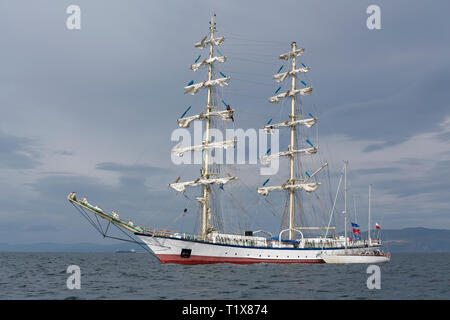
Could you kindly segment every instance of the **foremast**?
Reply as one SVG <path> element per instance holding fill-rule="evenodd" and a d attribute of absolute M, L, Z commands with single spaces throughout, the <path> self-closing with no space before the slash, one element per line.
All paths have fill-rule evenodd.
<path fill-rule="evenodd" d="M 275 81 L 280 82 L 284 81 L 288 76 L 291 76 L 291 89 L 285 92 L 269 98 L 270 103 L 278 103 L 280 98 L 291 97 L 291 111 L 288 120 L 282 123 L 271 125 L 267 125 L 263 128 L 270 134 L 274 128 L 283 127 L 290 127 L 290 143 L 287 151 L 282 152 L 265 156 L 262 159 L 263 162 L 268 162 L 277 157 L 286 156 L 290 158 L 290 165 L 289 178 L 285 183 L 280 186 L 259 187 L 256 191 L 266 197 L 270 191 L 279 190 L 287 190 L 289 194 L 289 240 L 293 239 L 295 228 L 295 194 L 296 190 L 301 189 L 309 193 L 317 189 L 321 182 L 307 182 L 328 164 L 324 164 L 311 175 L 304 179 L 297 179 L 295 173 L 294 159 L 296 154 L 315 154 L 319 148 L 313 146 L 311 142 L 307 140 L 311 147 L 300 149 L 296 149 L 296 137 L 295 133 L 297 125 L 303 125 L 308 128 L 312 127 L 317 121 L 316 117 L 306 118 L 295 113 L 296 95 L 309 96 L 312 91 L 312 87 L 306 85 L 305 88 L 297 89 L 296 84 L 297 73 L 307 73 L 311 68 L 304 66 L 297 69 L 296 62 L 296 57 L 300 55 L 304 52 L 305 48 L 297 49 L 297 43 L 293 41 L 291 45 L 292 51 L 279 56 L 280 59 L 285 60 L 292 59 L 292 66 L 290 71 L 273 75 Z"/>
<path fill-rule="evenodd" d="M 190 68 L 195 72 L 203 65 L 208 65 L 208 80 L 198 83 L 190 84 L 184 88 L 186 93 L 194 95 L 203 87 L 207 87 L 207 93 L 206 114 L 202 113 L 191 117 L 178 119 L 177 121 L 180 127 L 189 127 L 190 122 L 196 120 L 204 120 L 206 123 L 205 139 L 201 145 L 181 148 L 179 144 L 171 151 L 181 157 L 184 152 L 200 150 L 204 151 L 203 164 L 201 171 L 201 177 L 194 181 L 184 182 L 178 182 L 179 178 L 169 186 L 180 192 L 184 192 L 187 186 L 195 186 L 202 185 L 203 191 L 203 196 L 195 198 L 202 204 L 202 211 L 201 218 L 202 222 L 201 231 L 201 236 L 204 240 L 210 231 L 210 196 L 212 184 L 224 184 L 237 178 L 230 175 L 222 178 L 211 178 L 215 174 L 210 172 L 209 167 L 210 163 L 209 150 L 216 148 L 226 148 L 236 145 L 234 140 L 211 142 L 210 129 L 211 131 L 211 118 L 218 115 L 223 120 L 233 119 L 234 110 L 228 107 L 226 111 L 214 111 L 218 107 L 213 105 L 212 93 L 212 87 L 216 85 L 223 86 L 228 86 L 229 77 L 213 79 L 213 64 L 217 62 L 222 63 L 226 61 L 226 56 L 214 57 L 214 46 L 218 46 L 222 44 L 225 38 L 224 37 L 214 38 L 215 24 L 214 20 L 215 14 L 213 14 L 210 21 L 209 36 L 205 36 L 202 40 L 193 46 L 203 49 L 209 44 L 209 57 L 197 63 L 192 64 Z"/>
<path fill-rule="evenodd" d="M 208 230 L 208 222 L 210 213 L 210 209 L 208 208 L 208 204 L 210 189 L 209 185 L 204 184 L 203 187 L 203 199 L 202 222 L 202 237 L 205 238 L 207 234 Z M 210 22 L 210 42 L 209 59 L 212 59 L 214 51 L 213 41 L 214 39 L 214 33 L 215 27 L 214 16 L 212 16 Z M 204 179 L 209 179 L 209 153 L 206 149 L 205 156 L 205 166 L 201 172 Z M 212 108 L 211 104 L 212 92 L 212 88 L 213 87 L 209 86 L 207 92 L 207 100 L 206 109 L 207 113 L 210 113 Z M 206 117 L 206 138 L 205 143 L 208 144 L 210 139 L 210 117 Z M 208 81 L 212 81 L 212 63 L 208 63 Z"/>

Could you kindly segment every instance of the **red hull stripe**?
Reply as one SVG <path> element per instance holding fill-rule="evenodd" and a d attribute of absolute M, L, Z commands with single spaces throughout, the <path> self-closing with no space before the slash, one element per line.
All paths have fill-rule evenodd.
<path fill-rule="evenodd" d="M 167 263 L 186 264 L 190 265 L 197 264 L 228 263 L 241 264 L 268 263 L 283 263 L 281 264 L 290 263 L 324 263 L 324 260 L 320 259 L 270 259 L 248 258 L 219 257 L 201 256 L 197 256 L 193 255 L 188 258 L 183 258 L 179 255 L 173 254 L 158 254 L 157 256 L 162 263 Z"/>

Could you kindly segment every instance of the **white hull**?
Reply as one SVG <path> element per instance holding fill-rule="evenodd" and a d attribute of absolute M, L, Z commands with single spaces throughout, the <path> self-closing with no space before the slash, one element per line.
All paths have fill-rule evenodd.
<path fill-rule="evenodd" d="M 390 255 L 379 255 L 357 254 L 353 254 L 350 253 L 346 254 L 335 254 L 337 255 L 329 254 L 322 254 L 321 257 L 325 263 L 338 264 L 361 263 L 371 264 L 389 262 L 390 260 Z"/>
<path fill-rule="evenodd" d="M 322 248 L 297 248 L 292 245 L 283 245 L 279 247 L 257 247 L 214 243 L 192 240 L 178 239 L 171 237 L 165 237 L 140 234 L 136 234 L 155 254 L 162 263 L 195 264 L 224 263 L 250 264 L 253 263 L 325 263 L 321 256 Z M 325 248 L 324 252 L 332 252 L 333 255 L 340 254 L 344 254 L 345 250 L 342 246 L 334 248 Z M 357 255 L 368 249 L 363 247 L 348 249 L 346 251 Z"/>

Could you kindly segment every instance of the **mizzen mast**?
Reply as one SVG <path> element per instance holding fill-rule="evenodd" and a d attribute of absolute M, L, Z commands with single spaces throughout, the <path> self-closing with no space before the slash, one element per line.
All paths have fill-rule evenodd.
<path fill-rule="evenodd" d="M 348 247 L 347 238 L 347 189 L 347 173 L 348 161 L 344 161 L 344 213 L 344 227 L 345 247 L 345 252 L 347 252 L 347 245 Z"/>
<path fill-rule="evenodd" d="M 370 220 L 371 214 L 371 196 L 372 184 L 369 184 L 369 198 L 368 215 L 368 245 L 370 248 L 371 244 L 371 236 L 370 232 L 371 224 Z"/>
<path fill-rule="evenodd" d="M 178 145 L 171 151 L 179 156 L 183 156 L 184 152 L 202 150 L 204 153 L 203 162 L 203 166 L 201 170 L 201 177 L 194 181 L 180 182 L 178 180 L 174 183 L 168 185 L 179 192 L 184 192 L 187 186 L 197 186 L 201 185 L 203 189 L 203 196 L 195 198 L 202 204 L 202 225 L 201 234 L 202 238 L 206 238 L 211 229 L 209 222 L 210 218 L 210 196 L 212 184 L 224 184 L 237 178 L 229 175 L 222 178 L 211 178 L 212 174 L 209 168 L 210 164 L 210 149 L 219 148 L 227 148 L 235 145 L 235 140 L 212 142 L 210 133 L 211 127 L 211 117 L 218 116 L 223 120 L 233 119 L 234 110 L 228 107 L 226 111 L 212 111 L 218 108 L 213 105 L 213 94 L 212 87 L 216 85 L 223 86 L 228 86 L 229 77 L 213 79 L 213 64 L 216 62 L 222 63 L 226 61 L 226 56 L 214 56 L 214 46 L 220 46 L 224 41 L 224 37 L 214 38 L 215 24 L 214 20 L 215 14 L 211 16 L 209 31 L 209 40 L 207 35 L 193 46 L 203 49 L 209 44 L 209 57 L 197 63 L 192 64 L 190 67 L 194 72 L 204 65 L 208 65 L 208 80 L 198 83 L 188 85 L 184 87 L 186 94 L 194 95 L 202 88 L 207 88 L 207 94 L 206 113 L 176 120 L 180 127 L 189 127 L 190 122 L 196 120 L 204 120 L 206 123 L 205 139 L 201 145 L 184 147 Z"/>

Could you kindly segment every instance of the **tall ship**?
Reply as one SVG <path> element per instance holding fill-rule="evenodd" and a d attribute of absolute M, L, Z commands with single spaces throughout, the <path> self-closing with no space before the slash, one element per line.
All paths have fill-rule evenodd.
<path fill-rule="evenodd" d="M 282 99 L 290 99 L 290 113 L 285 121 L 275 124 L 267 123 L 263 128 L 269 134 L 276 130 L 289 130 L 290 143 L 286 150 L 278 153 L 268 153 L 260 160 L 265 164 L 279 158 L 285 158 L 289 168 L 281 168 L 282 173 L 288 172 L 288 179 L 280 185 L 268 185 L 268 180 L 254 191 L 261 197 L 268 197 L 271 192 L 287 192 L 286 216 L 288 220 L 274 237 L 270 232 L 261 230 L 236 233 L 226 232 L 214 223 L 214 190 L 225 186 L 232 188 L 238 177 L 220 172 L 211 161 L 211 151 L 218 149 L 234 147 L 237 142 L 232 139 L 220 141 L 213 140 L 211 136 L 212 126 L 219 121 L 234 121 L 235 111 L 228 104 L 225 110 L 219 111 L 215 90 L 217 86 L 226 87 L 231 78 L 216 70 L 216 63 L 226 63 L 227 57 L 219 53 L 218 47 L 224 43 L 225 37 L 216 37 L 216 24 L 212 15 L 208 34 L 195 44 L 196 48 L 208 50 L 208 57 L 189 66 L 194 71 L 207 67 L 208 79 L 198 83 L 190 83 L 184 87 L 185 93 L 193 95 L 202 90 L 207 90 L 205 111 L 191 117 L 184 117 L 185 113 L 177 120 L 179 127 L 186 128 L 194 121 L 203 121 L 205 130 L 204 139 L 200 145 L 183 147 L 178 145 L 171 151 L 180 156 L 186 153 L 197 151 L 202 151 L 202 163 L 199 177 L 194 180 L 182 182 L 178 177 L 169 187 L 183 194 L 187 188 L 202 189 L 196 198 L 200 208 L 200 229 L 195 235 L 166 230 L 159 230 L 138 226 L 131 221 L 121 219 L 116 211 L 108 212 L 95 205 L 90 204 L 85 197 L 79 200 L 73 191 L 67 198 L 94 226 L 99 217 L 108 221 L 108 227 L 112 224 L 131 233 L 134 239 L 141 243 L 163 263 L 190 264 L 232 263 L 239 264 L 266 263 L 324 263 L 322 256 L 370 253 L 380 249 L 381 243 L 379 239 L 364 240 L 358 239 L 354 240 L 345 235 L 336 234 L 336 228 L 331 226 L 298 226 L 295 219 L 299 198 L 295 195 L 302 192 L 313 193 L 322 184 L 317 179 L 320 173 L 329 163 L 322 164 L 311 174 L 298 173 L 296 161 L 301 161 L 301 155 L 315 156 L 319 148 L 313 145 L 310 140 L 306 139 L 307 147 L 301 147 L 305 140 L 299 141 L 297 132 L 299 125 L 307 129 L 313 127 L 319 119 L 310 114 L 306 115 L 296 113 L 296 100 L 301 96 L 309 96 L 312 91 L 312 86 L 297 87 L 300 75 L 309 71 L 309 67 L 298 63 L 297 59 L 306 49 L 297 47 L 295 42 L 291 43 L 290 51 L 278 56 L 290 64 L 290 70 L 276 73 L 272 78 L 277 82 L 290 81 L 290 89 L 269 98 L 270 103 L 277 103 Z M 317 233 L 313 236 L 304 236 L 312 231 Z M 104 230 L 96 228 L 106 237 Z M 95 219 L 88 216 L 94 214 Z M 344 215 L 347 209 L 345 204 Z"/>

